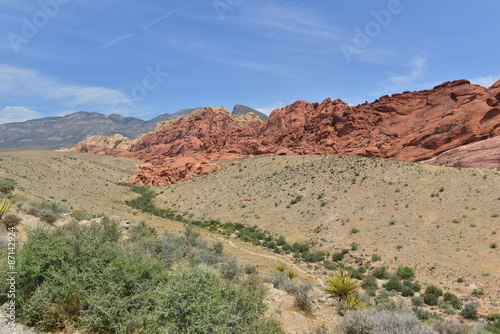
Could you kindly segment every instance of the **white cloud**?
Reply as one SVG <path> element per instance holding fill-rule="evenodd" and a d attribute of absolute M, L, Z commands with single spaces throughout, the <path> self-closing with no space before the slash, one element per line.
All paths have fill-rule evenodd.
<path fill-rule="evenodd" d="M 28 120 L 42 117 L 42 115 L 37 112 L 24 107 L 18 107 L 8 106 L 0 110 L 0 124 L 18 122 L 22 122 Z"/>
<path fill-rule="evenodd" d="M 416 56 L 409 64 L 411 70 L 407 74 L 399 75 L 390 75 L 388 78 L 389 81 L 398 86 L 410 83 L 418 79 L 423 75 L 427 61 L 427 57 Z"/>
<path fill-rule="evenodd" d="M 284 107 L 284 103 L 280 101 L 276 101 L 276 102 L 270 105 L 257 108 L 255 108 L 256 110 L 261 112 L 269 116 L 273 110 L 274 111 L 275 109 L 279 109 L 283 107 Z"/>
<path fill-rule="evenodd" d="M 500 80 L 500 75 L 488 75 L 490 76 L 486 76 L 477 78 L 471 80 L 472 83 L 480 85 L 484 87 L 488 88 L 493 85 L 496 81 Z"/>
<path fill-rule="evenodd" d="M 135 105 L 132 100 L 119 90 L 100 87 L 82 86 L 65 83 L 58 79 L 49 76 L 35 70 L 20 68 L 4 64 L 0 64 L 0 96 L 28 96 L 34 98 L 38 98 L 55 101 L 63 104 L 69 109 L 91 108 L 106 113 L 111 112 L 129 113 L 131 110 L 125 106 Z M 111 110 L 117 106 L 123 106 L 124 110 Z"/>
<path fill-rule="evenodd" d="M 101 48 L 105 48 L 109 47 L 114 44 L 122 40 L 130 38 L 135 36 L 132 34 L 126 34 L 113 39 L 107 42 L 101 46 Z"/>

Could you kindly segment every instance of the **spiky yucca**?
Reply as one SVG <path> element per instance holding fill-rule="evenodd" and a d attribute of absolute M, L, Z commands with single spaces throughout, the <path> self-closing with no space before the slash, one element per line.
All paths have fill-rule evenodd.
<path fill-rule="evenodd" d="M 348 301 L 358 290 L 359 286 L 354 279 L 352 279 L 351 275 L 344 271 L 341 271 L 336 274 L 333 274 L 328 277 L 325 290 L 326 293 L 330 294 L 331 297 L 336 298 L 340 301 Z"/>
<path fill-rule="evenodd" d="M 0 218 L 12 207 L 12 203 L 6 198 L 4 198 L 2 204 L 0 206 Z"/>
<path fill-rule="evenodd" d="M 287 270 L 288 269 L 288 265 L 284 262 L 281 261 L 277 263 L 276 268 L 278 271 L 283 272 Z"/>

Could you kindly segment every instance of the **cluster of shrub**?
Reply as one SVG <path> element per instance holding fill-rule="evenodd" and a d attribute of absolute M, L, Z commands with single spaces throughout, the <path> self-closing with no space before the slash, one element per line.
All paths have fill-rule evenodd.
<path fill-rule="evenodd" d="M 262 279 L 251 270 L 244 271 L 235 260 L 224 252 L 220 243 L 209 246 L 190 225 L 183 236 L 166 235 L 159 237 L 143 222 L 130 230 L 128 238 L 124 241 L 117 223 L 105 218 L 100 225 L 84 226 L 76 223 L 54 229 L 40 228 L 32 230 L 18 255 L 16 300 L 18 320 L 46 331 L 56 331 L 71 329 L 95 333 L 282 333 L 279 322 L 263 317 L 266 308 L 262 300 L 265 292 Z M 0 305 L 7 300 L 6 270 L 2 270 L 0 276 Z M 7 259 L 1 258 L 2 266 Z"/>
<path fill-rule="evenodd" d="M 256 226 L 246 226 L 240 223 L 223 223 L 219 220 L 214 219 L 198 220 L 189 218 L 170 209 L 161 209 L 155 206 L 153 201 L 157 194 L 152 190 L 144 186 L 135 186 L 123 183 L 119 184 L 130 187 L 131 191 L 136 192 L 142 196 L 124 202 L 130 207 L 164 218 L 208 229 L 210 231 L 216 232 L 217 231 L 225 235 L 235 235 L 243 241 L 250 242 L 255 245 L 265 247 L 279 254 L 294 254 L 294 258 L 308 262 L 322 262 L 325 258 L 325 253 L 321 251 L 311 251 L 310 247 L 305 243 L 298 242 L 291 244 L 287 242 L 284 236 L 273 237 L 269 231 L 260 229 Z"/>

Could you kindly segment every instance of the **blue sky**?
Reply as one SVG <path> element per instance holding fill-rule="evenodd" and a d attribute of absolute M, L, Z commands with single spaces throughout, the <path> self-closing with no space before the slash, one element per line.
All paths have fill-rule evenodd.
<path fill-rule="evenodd" d="M 391 0 L 347 1 L 185 0 L 181 1 L 81 0 L 0 0 L 0 123 L 50 116 L 59 116 L 78 111 L 94 111 L 106 114 L 114 113 L 148 119 L 163 113 L 171 113 L 180 109 L 210 105 L 215 107 L 226 106 L 229 110 L 236 104 L 244 104 L 269 114 L 272 110 L 300 100 L 319 102 L 328 97 L 341 99 L 351 104 L 372 101 L 382 95 L 411 90 L 428 89 L 445 81 L 465 78 L 487 87 L 500 78 L 499 0 L 462 1 Z"/>

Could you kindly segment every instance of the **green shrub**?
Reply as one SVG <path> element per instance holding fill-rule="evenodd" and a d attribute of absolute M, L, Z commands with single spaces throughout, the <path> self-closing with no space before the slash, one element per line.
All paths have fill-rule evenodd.
<path fill-rule="evenodd" d="M 403 297 L 413 297 L 415 293 L 415 292 L 412 288 L 407 286 L 403 286 L 400 291 Z"/>
<path fill-rule="evenodd" d="M 344 254 L 340 253 L 333 253 L 332 256 L 332 261 L 337 262 L 339 262 L 343 260 L 344 258 Z"/>
<path fill-rule="evenodd" d="M 375 277 L 371 275 L 366 275 L 368 276 L 365 276 L 361 285 L 362 287 L 368 295 L 373 296 L 375 296 L 376 292 L 378 288 L 378 285 Z"/>
<path fill-rule="evenodd" d="M 372 254 L 372 258 L 371 256 L 372 262 L 380 261 L 382 259 L 381 255 L 377 254 Z"/>
<path fill-rule="evenodd" d="M 410 281 L 409 280 L 405 280 L 404 282 L 403 280 L 403 285 L 407 287 L 409 287 L 415 292 L 419 292 L 421 289 L 421 285 L 419 283 Z"/>
<path fill-rule="evenodd" d="M 417 307 L 414 307 L 413 310 L 414 314 L 416 315 L 419 320 L 424 321 L 428 320 L 433 317 L 433 313 L 429 312 Z"/>
<path fill-rule="evenodd" d="M 386 269 L 385 267 L 377 267 L 372 271 L 372 275 L 376 277 L 378 279 L 386 279 L 390 278 L 390 274 Z"/>
<path fill-rule="evenodd" d="M 478 306 L 478 304 L 476 303 L 469 303 L 465 305 L 463 309 L 460 313 L 461 316 L 467 319 L 472 319 L 474 320 L 478 318 L 477 310 Z"/>
<path fill-rule="evenodd" d="M 451 305 L 454 309 L 459 310 L 462 308 L 462 303 L 459 298 L 455 295 L 448 292 L 444 294 L 444 301 Z"/>
<path fill-rule="evenodd" d="M 421 296 L 417 296 L 412 298 L 411 297 L 412 304 L 415 306 L 422 306 L 424 304 L 423 299 L 423 297 Z"/>
<path fill-rule="evenodd" d="M 115 222 L 104 219 L 102 224 L 85 227 L 77 225 L 72 230 L 52 229 L 36 229 L 30 232 L 27 240 L 19 253 L 17 293 L 20 320 L 48 331 L 57 331 L 74 327 L 83 333 L 224 333 L 228 332 L 255 333 L 260 328 L 270 328 L 272 333 L 281 333 L 275 321 L 263 321 L 262 326 L 257 323 L 265 309 L 263 301 L 264 290 L 260 281 L 254 275 L 243 280 L 239 278 L 238 266 L 231 258 L 208 247 L 206 242 L 198 238 L 195 230 L 186 229 L 186 236 L 178 237 L 169 235 L 159 238 L 142 232 L 148 231 L 147 226 L 133 233 L 133 237 L 124 243 L 120 241 L 121 231 Z M 168 269 L 176 262 L 183 260 L 174 271 Z"/>
<path fill-rule="evenodd" d="M 302 195 L 298 195 L 293 199 L 291 200 L 290 205 L 292 205 L 296 204 L 302 200 L 303 196 Z"/>
<path fill-rule="evenodd" d="M 405 267 L 401 266 L 399 268 L 398 266 L 397 272 L 400 277 L 404 279 L 407 279 L 415 277 L 415 271 L 413 268 L 406 266 Z"/>
<path fill-rule="evenodd" d="M 398 292 L 402 290 L 403 286 L 399 279 L 395 276 L 391 276 L 388 282 L 385 283 L 381 286 L 384 288 L 389 291 L 398 291 Z"/>
<path fill-rule="evenodd" d="M 438 305 L 439 302 L 438 297 L 437 295 L 433 294 L 424 294 L 423 296 L 423 300 L 425 304 L 432 306 Z"/>
<path fill-rule="evenodd" d="M 329 260 L 324 260 L 323 266 L 325 269 L 332 270 L 336 270 L 337 268 L 337 264 Z"/>
<path fill-rule="evenodd" d="M 433 285 L 428 285 L 425 290 L 425 294 L 433 294 L 437 296 L 442 296 L 443 294 L 443 290 Z"/>
<path fill-rule="evenodd" d="M 312 263 L 323 261 L 325 257 L 325 252 L 321 251 L 313 251 L 315 252 L 311 252 L 304 255 L 303 258 L 306 262 L 314 262 Z"/>

